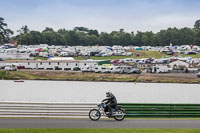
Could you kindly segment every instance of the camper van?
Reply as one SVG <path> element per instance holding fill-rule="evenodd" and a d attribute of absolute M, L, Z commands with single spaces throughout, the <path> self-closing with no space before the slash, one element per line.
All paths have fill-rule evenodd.
<path fill-rule="evenodd" d="M 88 66 L 85 66 L 82 68 L 81 69 L 82 72 L 94 72 L 94 67 L 92 66 L 86 65 Z"/>
<path fill-rule="evenodd" d="M 4 69 L 4 70 L 9 71 L 16 71 L 17 69 L 17 65 L 13 64 L 6 64 L 5 68 Z"/>
<path fill-rule="evenodd" d="M 120 72 L 118 73 L 128 73 L 132 70 L 132 66 L 120 66 Z"/>
<path fill-rule="evenodd" d="M 113 66 L 111 72 L 112 73 L 120 73 L 121 69 L 120 66 Z"/>
<path fill-rule="evenodd" d="M 153 66 L 152 71 L 152 73 L 165 73 L 169 72 L 169 68 L 166 66 Z"/>
<path fill-rule="evenodd" d="M 94 72 L 97 73 L 111 73 L 113 69 L 113 66 L 107 66 L 103 65 L 101 66 L 97 66 L 94 68 Z"/>
<path fill-rule="evenodd" d="M 101 67 L 100 66 L 96 66 L 94 69 L 95 74 L 96 73 L 100 73 L 101 71 Z"/>
<path fill-rule="evenodd" d="M 96 66 L 94 70 L 95 73 L 100 73 L 105 71 L 106 69 L 106 67 L 104 66 Z"/>
<path fill-rule="evenodd" d="M 122 73 L 129 74 L 135 74 L 133 73 L 137 74 L 140 74 L 141 72 L 141 70 L 137 68 L 133 68 L 132 66 L 113 66 L 111 72 L 112 73 L 119 73 L 124 74 Z"/>

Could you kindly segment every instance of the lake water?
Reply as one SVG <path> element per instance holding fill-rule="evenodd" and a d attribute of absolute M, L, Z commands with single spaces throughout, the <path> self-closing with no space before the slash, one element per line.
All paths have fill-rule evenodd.
<path fill-rule="evenodd" d="M 105 91 L 111 90 L 115 94 L 117 98 L 120 103 L 124 102 L 133 103 L 200 103 L 200 84 L 180 84 L 158 83 L 139 83 L 133 84 L 135 83 L 113 82 L 91 82 L 69 81 L 37 81 L 29 80 L 22 83 L 18 83 L 11 80 L 0 80 L 0 101 L 14 101 L 37 102 L 96 102 L 101 102 L 101 100 L 105 98 Z"/>

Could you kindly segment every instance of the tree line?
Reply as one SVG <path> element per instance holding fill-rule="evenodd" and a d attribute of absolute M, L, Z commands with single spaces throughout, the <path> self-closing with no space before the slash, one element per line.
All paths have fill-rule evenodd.
<path fill-rule="evenodd" d="M 161 30 L 155 34 L 151 31 L 144 32 L 138 31 L 135 33 L 133 32 L 129 33 L 124 31 L 124 29 L 120 29 L 119 31 L 112 31 L 111 33 L 103 32 L 99 33 L 98 30 L 95 30 L 84 27 L 76 27 L 72 30 L 60 29 L 54 32 L 54 29 L 47 27 L 41 32 L 32 30 L 29 29 L 27 25 L 23 26 L 17 31 L 18 35 L 11 37 L 13 30 L 9 29 L 7 25 L 4 21 L 4 18 L 0 17 L 0 44 L 7 43 L 12 40 L 16 40 L 18 44 L 28 45 L 43 44 L 55 45 L 72 46 L 95 46 L 93 45 L 108 46 L 118 45 L 127 46 L 165 46 L 171 43 L 174 45 L 189 45 L 193 44 L 196 45 L 200 45 L 200 20 L 196 21 L 193 28 L 187 28 L 187 27 L 179 29 L 175 27 L 173 28 L 169 28 L 165 30 Z"/>

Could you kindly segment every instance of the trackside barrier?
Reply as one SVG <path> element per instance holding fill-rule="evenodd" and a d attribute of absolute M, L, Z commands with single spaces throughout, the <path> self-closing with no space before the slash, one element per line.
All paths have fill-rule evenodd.
<path fill-rule="evenodd" d="M 121 105 L 126 111 L 126 117 L 170 117 L 175 118 L 182 117 L 186 117 L 190 118 L 195 117 L 200 117 L 200 104 L 137 104 L 125 103 L 121 103 Z"/>
<path fill-rule="evenodd" d="M 67 118 L 88 118 L 88 114 L 91 108 L 97 108 L 97 103 L 44 103 L 22 102 L 2 102 L 4 101 L 0 102 L 0 117 L 46 117 Z M 126 117 L 133 117 L 137 118 L 142 117 L 146 118 L 148 117 L 152 118 L 161 117 L 175 117 L 186 117 L 190 118 L 195 117 L 200 117 L 200 104 L 141 104 L 123 103 L 118 104 L 121 105 L 126 111 Z"/>
<path fill-rule="evenodd" d="M 49 117 L 68 118 L 88 118 L 88 114 L 90 109 L 95 108 L 97 104 L 93 103 L 39 103 L 21 102 L 0 102 L 0 117 Z"/>

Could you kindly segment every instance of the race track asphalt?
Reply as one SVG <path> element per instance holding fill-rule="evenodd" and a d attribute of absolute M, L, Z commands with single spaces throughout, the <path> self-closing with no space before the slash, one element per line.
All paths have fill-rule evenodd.
<path fill-rule="evenodd" d="M 2 118 L 0 120 L 0 128 L 200 128 L 200 120 L 195 120 L 179 119 L 160 119 L 126 119 L 123 121 L 116 121 L 113 119 L 101 119 L 98 121 L 92 121 L 88 119 L 36 119 L 38 118 L 30 119 L 25 119 L 11 118 L 6 119 Z"/>

